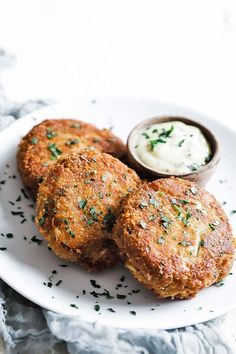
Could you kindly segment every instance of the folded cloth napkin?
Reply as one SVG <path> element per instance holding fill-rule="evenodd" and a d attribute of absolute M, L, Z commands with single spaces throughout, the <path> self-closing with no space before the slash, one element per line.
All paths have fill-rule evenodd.
<path fill-rule="evenodd" d="M 116 329 L 102 326 L 96 323 L 91 324 L 87 323 L 79 317 L 70 317 L 44 310 L 26 299 L 20 295 L 0 279 L 0 331 L 5 343 L 6 353 L 17 354 L 30 354 L 34 353 L 41 354 L 57 353 L 90 354 L 118 354 L 122 353 L 133 354 L 230 354 L 236 354 L 236 343 L 228 327 L 225 317 L 221 317 L 216 320 L 180 329 L 165 331 L 139 329 L 135 330 Z M 29 101 L 22 104 L 15 103 L 6 98 L 0 85 L 0 131 L 23 115 L 53 102 L 46 100 Z M 0 69 L 12 62 L 13 58 L 0 49 Z"/>

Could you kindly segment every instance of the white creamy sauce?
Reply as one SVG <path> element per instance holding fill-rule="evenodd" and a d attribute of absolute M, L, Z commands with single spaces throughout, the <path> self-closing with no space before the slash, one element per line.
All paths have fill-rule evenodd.
<path fill-rule="evenodd" d="M 169 174 L 187 174 L 197 170 L 209 161 L 211 154 L 211 150 L 209 144 L 200 129 L 194 126 L 188 125 L 178 121 L 171 121 L 152 125 L 144 129 L 137 135 L 135 149 L 137 155 L 142 162 L 156 171 Z"/>

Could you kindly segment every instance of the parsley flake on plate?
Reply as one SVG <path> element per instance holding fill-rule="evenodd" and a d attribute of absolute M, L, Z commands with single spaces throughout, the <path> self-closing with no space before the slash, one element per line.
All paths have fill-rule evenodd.
<path fill-rule="evenodd" d="M 79 203 L 79 207 L 82 209 L 84 209 L 87 204 L 87 200 L 80 200 Z"/>

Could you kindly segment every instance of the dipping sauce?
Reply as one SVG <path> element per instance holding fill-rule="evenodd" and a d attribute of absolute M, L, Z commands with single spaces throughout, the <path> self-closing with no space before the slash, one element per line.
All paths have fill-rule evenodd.
<path fill-rule="evenodd" d="M 140 131 L 135 140 L 135 151 L 139 159 L 145 164 L 158 172 L 177 175 L 180 174 L 188 174 L 198 170 L 201 167 L 207 164 L 211 158 L 211 149 L 209 144 L 205 137 L 199 128 L 195 126 L 189 125 L 179 121 L 171 121 L 152 125 Z"/>

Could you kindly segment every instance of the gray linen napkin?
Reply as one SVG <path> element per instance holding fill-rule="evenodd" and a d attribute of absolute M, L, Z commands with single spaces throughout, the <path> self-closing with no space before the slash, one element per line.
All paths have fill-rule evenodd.
<path fill-rule="evenodd" d="M 96 323 L 92 324 L 86 323 L 78 317 L 65 316 L 42 309 L 20 295 L 0 279 L 0 334 L 4 339 L 7 353 L 16 354 L 30 354 L 34 353 L 41 354 L 57 353 L 84 354 L 118 354 L 122 353 L 133 354 L 229 354 L 236 354 L 236 343 L 232 334 L 226 324 L 225 317 L 221 317 L 216 320 L 180 329 L 165 331 L 139 329 L 135 330 L 116 329 L 102 326 Z M 4 128 L 25 114 L 51 103 L 53 101 L 45 100 L 28 101 L 22 104 L 15 103 L 6 98 L 0 85 L 0 131 Z M 13 62 L 13 58 L 0 49 L 0 70 Z"/>

